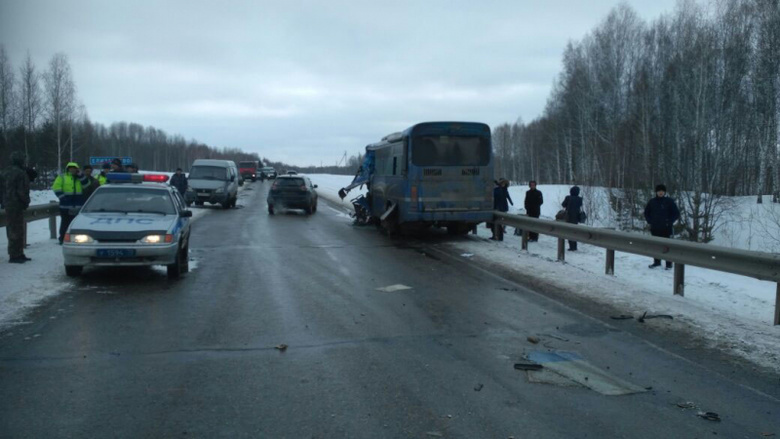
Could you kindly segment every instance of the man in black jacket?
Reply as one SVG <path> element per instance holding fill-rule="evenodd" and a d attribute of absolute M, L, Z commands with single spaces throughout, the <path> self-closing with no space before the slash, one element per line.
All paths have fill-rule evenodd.
<path fill-rule="evenodd" d="M 8 243 L 9 263 L 24 263 L 30 260 L 24 253 L 25 230 L 24 211 L 30 206 L 30 195 L 29 178 L 25 163 L 25 155 L 19 152 L 13 152 L 11 156 L 11 165 L 0 176 L 0 204 L 6 211 L 7 222 L 6 229 Z"/>
<path fill-rule="evenodd" d="M 673 225 L 680 218 L 680 213 L 676 204 L 672 198 L 666 196 L 666 188 L 664 184 L 660 184 L 655 187 L 656 197 L 652 198 L 647 204 L 644 215 L 650 226 L 652 236 L 667 238 L 671 238 L 673 234 Z M 651 268 L 659 267 L 662 262 L 658 259 L 654 259 L 654 263 L 648 267 Z M 666 261 L 666 269 L 672 268 L 672 261 Z"/>
<path fill-rule="evenodd" d="M 539 218 L 541 205 L 543 204 L 543 193 L 536 188 L 537 182 L 533 180 L 528 183 L 530 188 L 526 193 L 524 204 L 527 216 L 535 218 Z M 529 241 L 535 242 L 538 241 L 538 233 L 529 232 Z"/>
<path fill-rule="evenodd" d="M 188 185 L 187 177 L 183 173 L 182 168 L 177 168 L 175 174 L 171 177 L 170 181 L 170 185 L 176 188 L 183 197 L 187 189 Z"/>

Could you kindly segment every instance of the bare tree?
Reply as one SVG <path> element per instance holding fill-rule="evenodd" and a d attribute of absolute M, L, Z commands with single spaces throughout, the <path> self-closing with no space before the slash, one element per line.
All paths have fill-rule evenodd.
<path fill-rule="evenodd" d="M 51 59 L 49 65 L 49 70 L 44 74 L 44 78 L 46 89 L 47 113 L 50 121 L 54 126 L 56 132 L 57 146 L 57 167 L 58 171 L 62 171 L 62 156 L 63 152 L 62 135 L 63 127 L 70 118 L 74 109 L 75 93 L 75 85 L 73 81 L 71 68 L 66 55 L 62 53 L 56 53 Z"/>
<path fill-rule="evenodd" d="M 25 156 L 29 161 L 30 153 L 30 145 L 28 143 L 28 137 L 34 141 L 34 135 L 38 119 L 41 112 L 41 102 L 40 75 L 37 70 L 28 51 L 24 64 L 19 69 L 20 76 L 19 81 L 19 93 L 20 111 L 22 119 L 22 125 L 24 137 L 24 146 Z"/>
<path fill-rule="evenodd" d="M 14 73 L 9 59 L 6 52 L 4 45 L 0 45 L 0 127 L 3 133 L 4 144 L 8 146 L 8 135 L 14 124 L 15 98 L 14 81 Z"/>

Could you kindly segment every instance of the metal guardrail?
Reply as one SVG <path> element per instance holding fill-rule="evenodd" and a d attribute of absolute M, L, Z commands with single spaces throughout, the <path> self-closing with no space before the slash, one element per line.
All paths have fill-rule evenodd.
<path fill-rule="evenodd" d="M 528 232 L 554 236 L 558 238 L 558 261 L 565 261 L 565 240 L 568 239 L 601 247 L 606 249 L 605 274 L 614 275 L 614 251 L 620 251 L 674 262 L 674 294 L 684 296 L 684 281 L 685 265 L 689 265 L 746 276 L 758 279 L 777 283 L 774 321 L 774 325 L 780 325 L 780 255 L 768 253 L 735 249 L 712 245 L 642 235 L 567 223 L 495 212 L 495 223 L 516 227 L 522 230 L 522 250 L 528 250 Z M 502 239 L 502 228 L 496 227 L 497 236 Z"/>
<path fill-rule="evenodd" d="M 57 230 L 56 219 L 60 212 L 58 201 L 52 201 L 48 204 L 35 205 L 27 208 L 24 212 L 25 223 L 49 218 L 50 239 L 57 239 Z M 5 227 L 7 224 L 7 219 L 5 210 L 0 210 L 0 227 Z"/>

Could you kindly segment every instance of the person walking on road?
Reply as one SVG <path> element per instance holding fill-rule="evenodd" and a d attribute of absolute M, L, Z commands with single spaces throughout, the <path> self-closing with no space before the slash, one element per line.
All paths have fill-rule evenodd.
<path fill-rule="evenodd" d="M 513 202 L 508 191 L 509 181 L 503 178 L 502 178 L 497 181 L 497 186 L 493 189 L 494 209 L 500 212 L 508 212 L 509 208 L 509 204 L 513 206 Z M 494 240 L 498 239 L 495 232 L 495 225 L 491 229 L 493 237 L 489 238 Z M 500 226 L 503 230 L 503 225 Z"/>
<path fill-rule="evenodd" d="M 175 174 L 171 177 L 170 181 L 170 185 L 176 188 L 181 195 L 184 196 L 188 186 L 188 181 L 186 175 L 184 175 L 181 168 L 177 168 Z"/>
<path fill-rule="evenodd" d="M 527 216 L 534 218 L 540 218 L 541 206 L 543 203 L 543 193 L 537 189 L 537 182 L 532 179 L 529 183 L 530 188 L 526 193 L 524 204 Z M 534 232 L 529 232 L 529 241 L 534 242 L 538 241 L 539 234 Z"/>
<path fill-rule="evenodd" d="M 24 211 L 30 206 L 30 186 L 28 173 L 25 164 L 25 157 L 22 153 L 14 152 L 10 156 L 11 165 L 0 176 L 0 205 L 6 212 L 7 223 L 6 230 L 8 245 L 9 263 L 24 263 L 31 260 L 24 253 L 25 230 Z"/>
<path fill-rule="evenodd" d="M 580 192 L 579 186 L 575 186 L 570 189 L 570 195 L 566 196 L 561 206 L 565 209 L 565 222 L 573 224 L 578 224 L 580 221 L 583 203 L 583 199 L 579 196 Z M 577 242 L 569 239 L 569 251 L 578 251 Z"/>
<path fill-rule="evenodd" d="M 646 221 L 650 225 L 651 235 L 656 237 L 669 238 L 674 234 L 673 226 L 680 216 L 679 210 L 675 202 L 672 198 L 667 196 L 665 185 L 660 184 L 655 187 L 656 195 L 647 203 L 644 214 Z M 658 259 L 654 259 L 654 262 L 648 267 L 652 269 L 660 266 L 662 262 Z M 671 261 L 666 261 L 666 269 L 671 269 L 673 264 Z"/>
<path fill-rule="evenodd" d="M 61 221 L 59 231 L 59 243 L 62 244 L 66 232 L 75 215 L 71 215 L 70 209 L 80 207 L 84 204 L 84 188 L 90 186 L 90 180 L 81 174 L 78 164 L 74 162 L 69 162 L 66 166 L 66 172 L 57 176 L 52 186 L 52 189 L 59 200 Z"/>

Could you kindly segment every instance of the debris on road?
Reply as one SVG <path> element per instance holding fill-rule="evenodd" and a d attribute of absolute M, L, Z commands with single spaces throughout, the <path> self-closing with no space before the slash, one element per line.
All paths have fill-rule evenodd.
<path fill-rule="evenodd" d="M 633 319 L 634 317 L 630 315 L 620 315 L 616 316 L 610 316 L 611 319 L 616 320 L 624 320 Z"/>
<path fill-rule="evenodd" d="M 775 436 L 775 433 L 763 432 L 762 431 L 761 436 L 766 437 L 771 437 Z"/>
<path fill-rule="evenodd" d="M 288 345 L 284 344 L 280 344 L 276 346 L 275 345 L 275 349 L 279 350 L 281 352 L 285 352 L 288 347 Z"/>
<path fill-rule="evenodd" d="M 720 422 L 721 420 L 720 416 L 717 413 L 713 412 L 698 412 L 697 415 L 698 416 L 704 419 L 709 421 Z"/>
<path fill-rule="evenodd" d="M 443 435 L 441 432 L 435 431 L 429 431 L 431 432 L 426 432 L 426 435 L 430 437 L 443 437 Z"/>
<path fill-rule="evenodd" d="M 696 404 L 690 401 L 686 401 L 688 402 L 682 402 L 676 403 L 677 407 L 684 409 L 689 409 L 696 408 Z"/>
<path fill-rule="evenodd" d="M 636 320 L 641 323 L 642 323 L 646 320 L 658 318 L 670 319 L 671 321 L 673 318 L 673 316 L 664 314 L 652 315 L 647 315 L 647 311 L 645 311 L 641 317 Z"/>
<path fill-rule="evenodd" d="M 463 257 L 468 258 L 470 258 L 474 256 L 474 254 L 472 253 L 464 253 L 460 255 Z"/>
<path fill-rule="evenodd" d="M 533 336 L 528 336 L 527 339 L 527 341 L 533 344 L 538 344 L 540 341 L 541 340 L 537 337 Z"/>
<path fill-rule="evenodd" d="M 482 383 L 478 383 L 474 388 L 474 390 L 478 392 L 482 390 L 484 386 Z"/>
<path fill-rule="evenodd" d="M 541 364 L 529 362 L 524 362 L 526 363 L 515 363 L 513 367 L 517 370 L 523 370 L 527 371 L 529 370 L 533 371 L 537 370 L 541 370 L 543 367 Z"/>
<path fill-rule="evenodd" d="M 383 292 L 392 292 L 406 290 L 412 289 L 412 287 L 401 284 L 393 284 L 395 285 L 391 285 L 384 287 L 375 289 L 378 291 Z"/>
<path fill-rule="evenodd" d="M 539 335 L 549 337 L 551 338 L 566 342 L 569 342 L 569 339 L 554 334 L 550 334 L 544 333 L 546 334 L 541 334 Z"/>

